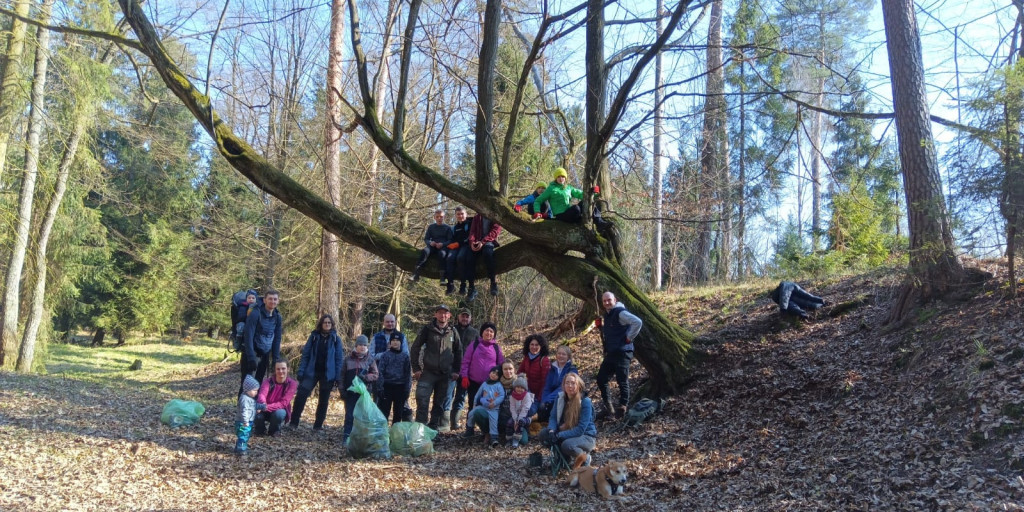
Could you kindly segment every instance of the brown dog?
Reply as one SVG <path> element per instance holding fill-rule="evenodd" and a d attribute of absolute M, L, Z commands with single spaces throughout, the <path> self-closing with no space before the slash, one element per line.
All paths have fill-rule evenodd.
<path fill-rule="evenodd" d="M 600 494 L 604 499 L 618 499 L 623 492 L 623 485 L 627 482 L 628 470 L 623 462 L 610 461 L 599 468 L 588 466 L 581 466 L 573 470 L 570 475 L 569 486 L 574 487 L 578 485 L 584 492 Z"/>

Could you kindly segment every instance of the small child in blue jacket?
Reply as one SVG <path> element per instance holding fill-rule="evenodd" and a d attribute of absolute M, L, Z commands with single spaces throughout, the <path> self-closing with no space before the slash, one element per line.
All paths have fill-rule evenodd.
<path fill-rule="evenodd" d="M 495 366 L 490 369 L 487 381 L 481 385 L 474 398 L 473 403 L 475 407 L 470 412 L 468 417 L 466 437 L 472 437 L 475 423 L 474 418 L 486 416 L 488 425 L 488 432 L 484 438 L 484 443 L 496 448 L 499 444 L 498 427 L 498 416 L 505 397 L 505 390 L 500 380 L 501 366 Z"/>
<path fill-rule="evenodd" d="M 253 422 L 255 418 L 257 406 L 256 399 L 260 385 L 258 381 L 251 375 L 247 375 L 242 385 L 243 391 L 238 398 L 238 410 L 236 418 L 236 431 L 237 439 L 235 447 L 235 453 L 239 455 L 244 455 L 248 453 L 248 440 L 250 439 Z"/>

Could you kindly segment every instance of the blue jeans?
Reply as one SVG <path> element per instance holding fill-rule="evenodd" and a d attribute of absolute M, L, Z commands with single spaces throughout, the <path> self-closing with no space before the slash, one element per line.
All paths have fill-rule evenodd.
<path fill-rule="evenodd" d="M 471 410 L 467 416 L 467 431 L 472 432 L 475 426 L 478 425 L 482 428 L 486 425 L 493 440 L 498 441 L 498 420 L 499 408 L 489 409 L 483 406 L 476 406 Z"/>
<path fill-rule="evenodd" d="M 286 409 L 279 409 L 272 412 L 265 411 L 257 413 L 254 423 L 254 431 L 256 435 L 268 434 L 272 435 L 279 431 L 281 426 L 285 421 L 287 414 Z M 266 423 L 269 422 L 269 430 Z"/>

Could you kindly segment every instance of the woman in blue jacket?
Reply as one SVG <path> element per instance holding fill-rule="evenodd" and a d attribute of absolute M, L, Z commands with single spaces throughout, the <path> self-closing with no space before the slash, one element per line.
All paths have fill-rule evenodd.
<path fill-rule="evenodd" d="M 548 422 L 551 410 L 562 389 L 562 384 L 566 375 L 570 373 L 578 373 L 577 367 L 572 363 L 571 356 L 572 352 L 569 346 L 564 344 L 557 347 L 555 354 L 555 361 L 552 363 L 547 375 L 546 382 L 542 392 L 537 398 L 540 404 L 537 412 L 538 416 L 537 419 L 542 422 Z"/>
<path fill-rule="evenodd" d="M 299 388 L 295 398 L 291 419 L 291 427 L 297 427 L 307 400 L 315 386 L 319 384 L 319 396 L 313 428 L 317 430 L 322 428 L 327 412 L 330 395 L 338 379 L 345 355 L 341 340 L 335 329 L 333 317 L 326 314 L 320 318 L 316 329 L 312 331 L 303 349 L 298 369 Z"/>
<path fill-rule="evenodd" d="M 551 412 L 548 429 L 544 435 L 559 447 L 566 460 L 573 460 L 573 469 L 589 463 L 589 453 L 595 448 L 597 431 L 593 418 L 593 408 L 590 398 L 584 396 L 584 381 L 577 373 L 568 373 L 562 383 L 562 391 L 559 395 Z"/>

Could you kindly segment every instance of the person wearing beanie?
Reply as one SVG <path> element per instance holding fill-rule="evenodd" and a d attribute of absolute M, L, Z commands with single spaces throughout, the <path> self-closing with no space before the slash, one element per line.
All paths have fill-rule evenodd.
<path fill-rule="evenodd" d="M 498 446 L 498 416 L 501 404 L 504 400 L 506 394 L 500 380 L 501 366 L 495 365 L 489 369 L 487 379 L 478 389 L 473 399 L 474 408 L 470 412 L 465 437 L 470 438 L 474 436 L 474 422 L 470 419 L 480 414 L 486 414 L 488 422 L 488 430 L 484 437 L 484 444 L 493 447 Z"/>
<path fill-rule="evenodd" d="M 554 174 L 554 179 L 541 194 L 534 199 L 537 204 L 549 203 L 552 217 L 556 220 L 572 223 L 579 223 L 582 218 L 581 210 L 578 204 L 573 204 L 572 199 L 580 200 L 584 198 L 583 191 L 568 184 L 568 172 L 563 168 L 559 167 Z"/>
<path fill-rule="evenodd" d="M 376 362 L 379 371 L 377 401 L 377 405 L 385 417 L 392 416 L 392 424 L 402 421 L 405 405 L 410 394 L 412 378 L 411 361 L 408 353 L 402 350 L 402 338 L 397 331 L 391 337 L 388 350 L 377 357 Z"/>
<path fill-rule="evenodd" d="M 547 184 L 543 182 L 536 182 L 533 192 L 515 203 L 514 210 L 519 212 L 526 208 L 528 214 L 532 217 L 537 213 L 541 213 L 545 216 L 549 216 L 550 212 L 550 204 L 546 202 L 544 203 L 536 203 L 536 198 L 540 196 L 547 188 Z"/>
<path fill-rule="evenodd" d="M 239 455 L 244 455 L 248 453 L 248 442 L 251 436 L 253 423 L 256 415 L 256 397 L 260 387 L 259 382 L 251 375 L 246 375 L 242 383 L 242 392 L 238 397 L 238 409 L 235 426 L 237 439 L 235 447 L 235 453 Z"/>
<path fill-rule="evenodd" d="M 469 396 L 475 396 L 481 385 L 487 380 L 490 368 L 497 366 L 500 374 L 502 364 L 505 360 L 502 350 L 496 339 L 496 325 L 491 322 L 484 322 L 480 327 L 480 336 L 475 340 L 469 343 L 462 358 L 461 365 L 460 378 L 462 387 L 466 388 Z"/>
<path fill-rule="evenodd" d="M 527 375 L 521 373 L 513 382 L 509 402 L 511 416 L 506 425 L 506 438 L 510 441 L 513 448 L 519 447 L 520 443 L 525 444 L 528 440 L 528 433 L 535 396 L 528 388 Z"/>
<path fill-rule="evenodd" d="M 364 335 L 360 334 L 355 341 L 355 348 L 346 359 L 342 376 L 341 392 L 345 403 L 345 415 L 343 431 L 343 443 L 347 442 L 353 427 L 353 417 L 356 403 L 361 395 L 349 390 L 358 376 L 370 389 L 379 376 L 378 369 L 374 359 L 369 354 L 369 339 Z"/>

